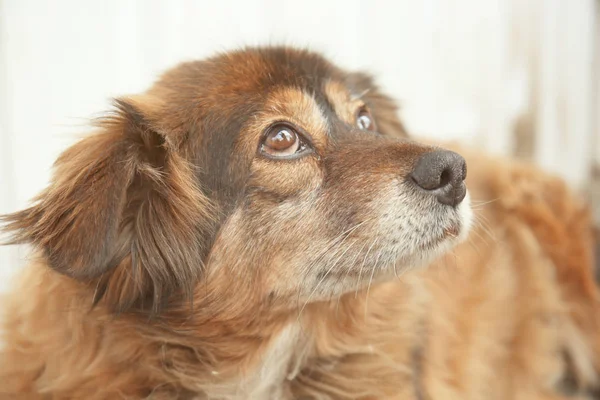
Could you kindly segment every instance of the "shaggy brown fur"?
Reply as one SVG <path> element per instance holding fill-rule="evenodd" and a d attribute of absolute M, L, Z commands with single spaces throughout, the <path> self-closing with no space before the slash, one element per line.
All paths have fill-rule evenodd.
<path fill-rule="evenodd" d="M 34 245 L 34 259 L 18 277 L 3 305 L 3 349 L 0 353 L 0 399 L 23 399 L 582 399 L 597 396 L 600 348 L 598 291 L 593 278 L 593 237 L 587 209 L 571 195 L 563 183 L 532 168 L 461 149 L 471 167 L 467 181 L 477 221 L 467 240 L 425 269 L 413 270 L 449 249 L 468 232 L 468 202 L 455 207 L 440 204 L 407 180 L 420 157 L 435 149 L 406 140 L 392 101 L 380 93 L 366 75 L 345 73 L 314 53 L 284 48 L 266 48 L 228 53 L 208 60 L 184 64 L 165 74 L 146 94 L 119 100 L 114 115 L 100 122 L 98 132 L 67 150 L 58 160 L 53 182 L 29 209 L 4 217 L 16 241 Z M 302 145 L 290 158 L 264 153 L 265 135 L 280 126 L 298 133 Z M 379 133 L 362 131 L 355 125 L 358 113 L 370 116 Z"/>

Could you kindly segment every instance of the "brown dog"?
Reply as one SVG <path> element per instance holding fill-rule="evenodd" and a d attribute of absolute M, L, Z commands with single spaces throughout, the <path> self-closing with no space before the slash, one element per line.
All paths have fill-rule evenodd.
<path fill-rule="evenodd" d="M 5 303 L 4 349 L 0 354 L 0 392 L 7 398 L 40 399 L 550 399 L 593 397 L 600 363 L 598 295 L 593 279 L 591 231 L 587 214 L 558 181 L 526 167 L 477 156 L 471 162 L 469 182 L 479 220 L 466 243 L 439 259 L 468 234 L 472 216 L 465 185 L 466 163 L 457 153 L 408 141 L 391 100 L 380 92 L 366 75 L 344 72 L 314 53 L 284 48 L 261 48 L 228 53 L 203 61 L 183 64 L 165 74 L 146 94 L 117 100 L 115 113 L 99 123 L 98 132 L 67 150 L 57 161 L 54 180 L 32 207 L 4 218 L 16 241 L 30 243 L 36 248 L 36 259 L 22 273 Z M 439 266 L 403 274 L 437 258 Z"/>

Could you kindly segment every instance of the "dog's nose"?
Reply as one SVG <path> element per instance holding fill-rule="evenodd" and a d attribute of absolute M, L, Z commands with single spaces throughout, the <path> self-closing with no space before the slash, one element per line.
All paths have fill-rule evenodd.
<path fill-rule="evenodd" d="M 466 197 L 466 187 L 464 181 L 466 177 L 466 163 L 463 157 L 458 154 L 451 151 L 441 150 L 427 153 L 422 156 L 418 159 L 415 167 L 410 176 L 415 183 L 421 188 L 435 196 L 440 203 L 452 206 L 457 206 Z"/>

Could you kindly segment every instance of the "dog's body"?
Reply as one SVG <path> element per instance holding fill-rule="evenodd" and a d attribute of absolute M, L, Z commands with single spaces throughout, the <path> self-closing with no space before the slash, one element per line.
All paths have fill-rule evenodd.
<path fill-rule="evenodd" d="M 6 217 L 18 240 L 36 245 L 36 258 L 23 272 L 5 303 L 4 349 L 0 355 L 0 392 L 5 398 L 44 399 L 300 399 L 551 399 L 592 397 L 598 382 L 600 346 L 597 289 L 593 280 L 592 231 L 586 211 L 558 181 L 530 168 L 465 151 L 470 164 L 468 183 L 478 221 L 467 241 L 422 270 L 407 272 L 440 256 L 468 233 L 471 216 L 463 188 L 464 166 L 457 156 L 405 140 L 392 103 L 362 75 L 346 74 L 314 54 L 287 49 L 251 49 L 181 66 L 169 73 L 145 95 L 121 101 L 118 115 L 103 123 L 100 132 L 75 146 L 58 159 L 56 180 L 31 209 Z M 429 188 L 429 172 L 445 162 L 441 175 L 444 187 Z"/>

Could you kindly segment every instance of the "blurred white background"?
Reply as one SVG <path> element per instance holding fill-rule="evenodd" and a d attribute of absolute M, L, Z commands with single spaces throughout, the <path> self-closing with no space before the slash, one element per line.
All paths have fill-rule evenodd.
<path fill-rule="evenodd" d="M 462 140 L 496 153 L 509 154 L 533 161 L 569 180 L 573 187 L 592 197 L 594 190 L 593 170 L 600 159 L 600 67 L 600 4 L 594 0 L 421 0 L 371 1 L 361 0 L 311 1 L 269 0 L 242 1 L 114 0 L 92 1 L 71 0 L 0 0 L 0 214 L 21 209 L 48 181 L 51 165 L 59 152 L 86 132 L 88 119 L 102 114 L 108 107 L 110 97 L 144 90 L 163 70 L 183 60 L 194 59 L 246 44 L 285 44 L 305 46 L 319 50 L 344 67 L 374 72 L 382 86 L 402 104 L 401 115 L 410 130 L 424 136 Z M 24 249 L 0 246 L 0 283 L 23 263 Z"/>

